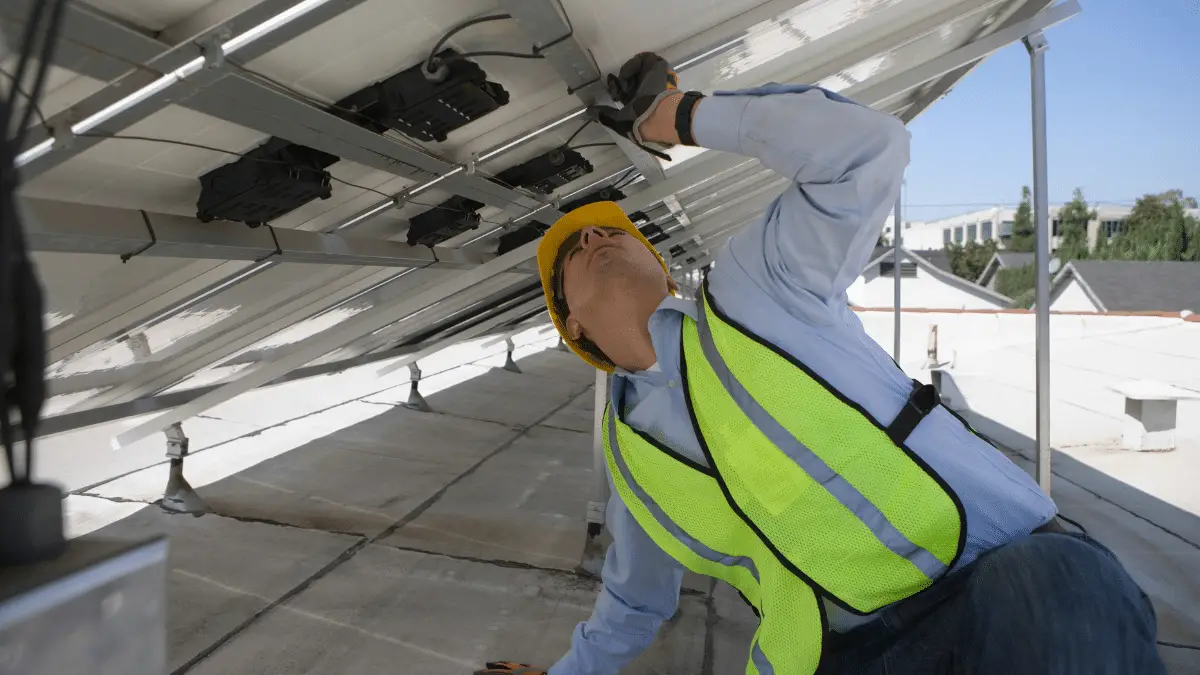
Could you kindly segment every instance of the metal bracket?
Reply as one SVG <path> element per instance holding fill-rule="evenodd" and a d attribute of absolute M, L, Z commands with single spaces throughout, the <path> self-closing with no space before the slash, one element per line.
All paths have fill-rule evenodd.
<path fill-rule="evenodd" d="M 466 175 L 471 176 L 477 175 L 477 167 L 479 160 L 478 154 L 472 154 L 466 159 L 465 169 Z"/>
<path fill-rule="evenodd" d="M 1049 48 L 1049 44 L 1042 30 L 1038 30 L 1022 39 L 1022 41 L 1030 53 L 1039 53 L 1044 52 Z"/>
<path fill-rule="evenodd" d="M 198 41 L 200 51 L 205 60 L 205 69 L 216 70 L 225 66 L 226 56 L 223 44 L 232 38 L 232 32 L 227 26 Z"/>
<path fill-rule="evenodd" d="M 189 440 L 184 432 L 180 423 L 175 423 L 163 431 L 167 438 L 167 456 L 173 459 L 183 459 L 188 454 Z"/>
<path fill-rule="evenodd" d="M 133 355 L 136 361 L 142 361 L 152 357 L 152 351 L 149 344 L 148 337 L 144 332 L 138 332 L 128 336 L 126 344 Z M 170 433 L 168 433 L 168 439 L 170 439 Z M 185 443 L 187 438 L 184 438 Z"/>

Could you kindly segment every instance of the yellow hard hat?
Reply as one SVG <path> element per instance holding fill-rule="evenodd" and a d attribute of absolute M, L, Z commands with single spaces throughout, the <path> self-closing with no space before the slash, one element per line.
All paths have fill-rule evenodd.
<path fill-rule="evenodd" d="M 635 237 L 656 255 L 665 273 L 669 273 L 666 263 L 658 252 L 614 201 L 602 201 L 585 205 L 569 212 L 556 221 L 543 236 L 538 247 L 537 262 L 546 304 L 553 322 L 564 342 L 583 360 L 597 369 L 612 373 L 612 367 L 599 361 L 568 336 L 565 327 L 566 315 L 560 316 L 555 299 L 554 284 L 555 266 L 560 248 L 569 237 L 586 227 L 593 226 L 619 229 Z"/>

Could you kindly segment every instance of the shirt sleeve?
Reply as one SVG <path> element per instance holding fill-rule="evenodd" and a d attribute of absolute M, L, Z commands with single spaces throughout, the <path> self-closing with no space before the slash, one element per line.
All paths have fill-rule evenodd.
<path fill-rule="evenodd" d="M 614 675 L 650 645 L 663 621 L 672 617 L 677 610 L 683 574 L 683 567 L 654 543 L 637 522 L 620 498 L 613 494 L 606 508 L 606 525 L 613 537 L 602 570 L 603 585 L 590 618 L 575 628 L 570 651 L 548 671 L 548 675 Z"/>
<path fill-rule="evenodd" d="M 692 131 L 697 143 L 704 147 L 756 158 L 769 169 L 793 181 L 767 209 L 763 218 L 732 237 L 726 253 L 766 291 L 783 295 L 785 301 L 805 293 L 826 304 L 841 297 L 865 267 L 885 221 L 898 196 L 905 167 L 909 160 L 909 133 L 899 119 L 856 103 L 819 87 L 770 85 L 756 89 L 729 93 L 720 92 L 701 101 L 694 114 Z"/>

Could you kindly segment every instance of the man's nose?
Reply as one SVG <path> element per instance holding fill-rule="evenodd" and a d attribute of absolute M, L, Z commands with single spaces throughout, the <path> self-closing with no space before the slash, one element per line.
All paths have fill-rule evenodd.
<path fill-rule="evenodd" d="M 580 243 L 582 248 L 586 248 L 596 241 L 597 239 L 606 237 L 606 233 L 598 227 L 590 226 L 583 229 L 581 233 Z"/>

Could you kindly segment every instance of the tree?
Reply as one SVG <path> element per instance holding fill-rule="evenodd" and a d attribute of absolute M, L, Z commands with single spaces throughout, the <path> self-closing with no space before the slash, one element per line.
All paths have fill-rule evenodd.
<path fill-rule="evenodd" d="M 954 243 L 947 243 L 944 248 L 952 273 L 973 283 L 977 281 L 994 254 L 996 250 L 996 243 L 990 240 L 981 244 L 971 240 L 964 246 Z"/>
<path fill-rule="evenodd" d="M 1116 260 L 1193 261 L 1200 261 L 1200 221 L 1186 213 L 1189 204 L 1196 203 L 1194 198 L 1184 197 L 1180 190 L 1171 190 L 1158 194 L 1148 194 L 1138 199 L 1130 215 L 1123 224 L 1123 230 L 1097 248 L 1097 257 Z"/>
<path fill-rule="evenodd" d="M 1022 186 L 1022 199 L 1014 217 L 1012 232 L 1006 246 L 1008 250 L 1020 252 L 1030 252 L 1034 250 L 1035 244 L 1035 224 L 1033 220 L 1031 201 L 1031 192 L 1029 186 Z"/>
<path fill-rule="evenodd" d="M 1012 306 L 1027 308 L 1033 304 L 1034 299 L 1033 294 L 1036 283 L 1036 268 L 1032 263 L 1021 267 L 1006 268 L 998 271 L 995 288 L 997 292 L 1008 297 L 1013 301 Z"/>
<path fill-rule="evenodd" d="M 1088 223 L 1098 217 L 1096 211 L 1089 209 L 1088 203 L 1084 199 L 1082 189 L 1077 187 L 1074 192 L 1074 198 L 1059 211 L 1058 219 L 1060 223 L 1062 238 L 1060 245 L 1057 251 L 1057 256 L 1063 264 L 1072 260 L 1089 258 L 1089 249 L 1087 237 L 1087 231 Z"/>

